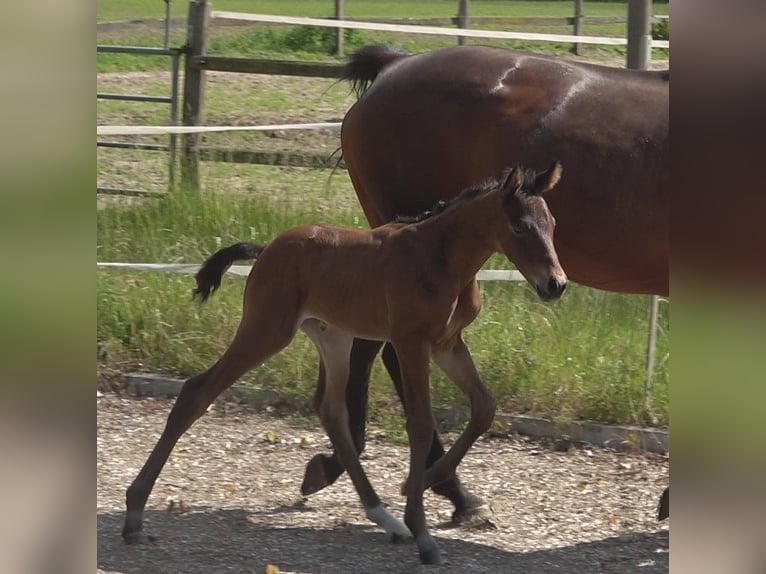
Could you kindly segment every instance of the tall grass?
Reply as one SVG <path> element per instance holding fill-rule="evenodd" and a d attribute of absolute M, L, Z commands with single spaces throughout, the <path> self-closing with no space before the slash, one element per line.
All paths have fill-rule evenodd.
<path fill-rule="evenodd" d="M 648 298 L 613 294 L 573 286 L 559 304 L 543 305 L 525 283 L 483 282 L 484 308 L 476 322 L 465 333 L 479 371 L 505 411 L 527 412 L 559 419 L 587 419 L 611 422 L 647 422 L 648 416 L 643 409 Z M 326 172 L 312 170 L 272 170 L 271 178 L 290 193 L 261 196 L 236 196 L 212 193 L 175 195 L 129 208 L 107 206 L 98 213 L 98 251 L 100 260 L 186 262 L 199 262 L 219 246 L 246 239 L 264 242 L 295 224 L 319 220 L 316 209 L 332 205 L 330 222 L 361 226 L 365 223 L 355 202 L 341 199 L 352 197 L 342 178 L 337 185 L 326 186 Z M 104 270 L 98 271 L 98 354 L 102 367 L 125 370 L 126 366 L 187 376 L 207 368 L 228 345 L 240 316 L 243 279 L 228 276 L 219 292 L 203 307 L 191 301 L 191 276 L 148 272 Z M 254 385 L 276 390 L 299 409 L 308 410 L 316 378 L 317 356 L 311 344 L 301 334 L 290 348 L 244 379 L 242 390 Z M 652 402 L 660 423 L 667 422 L 667 311 L 663 308 Z M 394 396 L 381 368 L 375 368 L 372 398 L 375 412 L 388 412 Z M 436 404 L 465 404 L 458 391 L 434 367 L 432 381 Z M 502 267 L 501 258 L 494 258 L 487 267 Z"/>

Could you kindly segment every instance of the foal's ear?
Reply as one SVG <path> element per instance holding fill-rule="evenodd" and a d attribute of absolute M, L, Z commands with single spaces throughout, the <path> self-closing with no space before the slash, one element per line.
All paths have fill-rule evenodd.
<path fill-rule="evenodd" d="M 520 189 L 521 189 L 524 183 L 524 177 L 523 168 L 516 166 L 512 168 L 503 182 L 502 187 L 502 191 L 507 192 L 514 193 Z"/>
<path fill-rule="evenodd" d="M 536 175 L 532 192 L 535 195 L 540 195 L 551 190 L 560 180 L 563 168 L 561 162 L 556 160 L 549 169 Z"/>

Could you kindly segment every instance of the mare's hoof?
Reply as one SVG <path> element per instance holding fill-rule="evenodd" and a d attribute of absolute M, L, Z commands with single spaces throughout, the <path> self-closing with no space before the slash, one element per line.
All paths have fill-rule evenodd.
<path fill-rule="evenodd" d="M 422 550 L 419 552 L 419 556 L 422 563 L 428 565 L 442 565 L 445 563 L 438 548 L 436 547 L 426 550 Z"/>
<path fill-rule="evenodd" d="M 399 533 L 391 533 L 389 540 L 391 544 L 403 544 L 412 542 L 414 539 L 411 534 L 407 535 L 403 535 Z"/>
<path fill-rule="evenodd" d="M 667 519 L 669 516 L 669 486 L 663 492 L 660 498 L 657 510 L 657 520 L 660 521 Z"/>
<path fill-rule="evenodd" d="M 316 454 L 309 462 L 306 467 L 303 481 L 301 487 L 301 492 L 303 496 L 308 496 L 320 491 L 334 482 L 327 474 L 326 469 L 326 464 L 325 460 L 329 456 L 321 454 Z"/>
<path fill-rule="evenodd" d="M 123 533 L 122 536 L 125 542 L 132 545 L 137 544 L 142 544 L 151 543 L 157 541 L 155 536 L 146 535 L 143 531 L 135 531 L 131 532 Z"/>
<path fill-rule="evenodd" d="M 483 524 L 490 520 L 492 516 L 492 512 L 488 504 L 474 495 L 470 495 L 471 499 L 464 507 L 455 510 L 452 515 L 452 521 L 453 525 L 468 526 Z"/>

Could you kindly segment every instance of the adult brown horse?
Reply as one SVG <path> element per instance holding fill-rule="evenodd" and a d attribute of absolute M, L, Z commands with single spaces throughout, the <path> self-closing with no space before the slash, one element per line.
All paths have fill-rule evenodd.
<path fill-rule="evenodd" d="M 344 74 L 358 88 L 360 99 L 347 113 L 342 126 L 342 153 L 364 213 L 373 227 L 389 221 L 399 214 L 416 213 L 497 172 L 512 160 L 540 169 L 559 157 L 567 172 L 558 186 L 546 197 L 557 222 L 556 248 L 568 278 L 581 284 L 609 291 L 668 295 L 669 71 L 651 72 L 620 69 L 495 48 L 474 46 L 445 49 L 412 56 L 387 47 L 369 46 L 352 55 Z M 363 450 L 370 367 L 382 344 L 358 339 L 354 344 L 347 395 L 351 429 L 358 450 Z M 318 454 L 308 463 L 301 491 L 308 495 L 335 481 L 344 469 L 335 455 Z M 480 512 L 484 502 L 468 492 L 455 476 L 433 490 L 449 498 L 456 508 L 453 519 L 459 521 Z M 387 344 L 382 356 L 401 398 L 401 382 L 395 354 Z M 431 465 L 444 451 L 436 432 L 428 461 Z"/>

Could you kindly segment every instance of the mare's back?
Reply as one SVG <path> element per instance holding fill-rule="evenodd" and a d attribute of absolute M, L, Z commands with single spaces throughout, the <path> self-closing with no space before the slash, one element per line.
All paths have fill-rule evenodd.
<path fill-rule="evenodd" d="M 517 163 L 542 171 L 556 159 L 565 166 L 562 181 L 545 199 L 557 220 L 556 245 L 568 274 L 576 281 L 612 290 L 638 292 L 665 292 L 667 280 L 667 201 L 669 178 L 668 122 L 668 73 L 630 71 L 501 49 L 473 46 L 439 50 L 398 60 L 381 72 L 363 97 L 347 112 L 342 132 L 343 153 L 359 200 L 374 226 L 399 215 L 417 213 Z"/>

